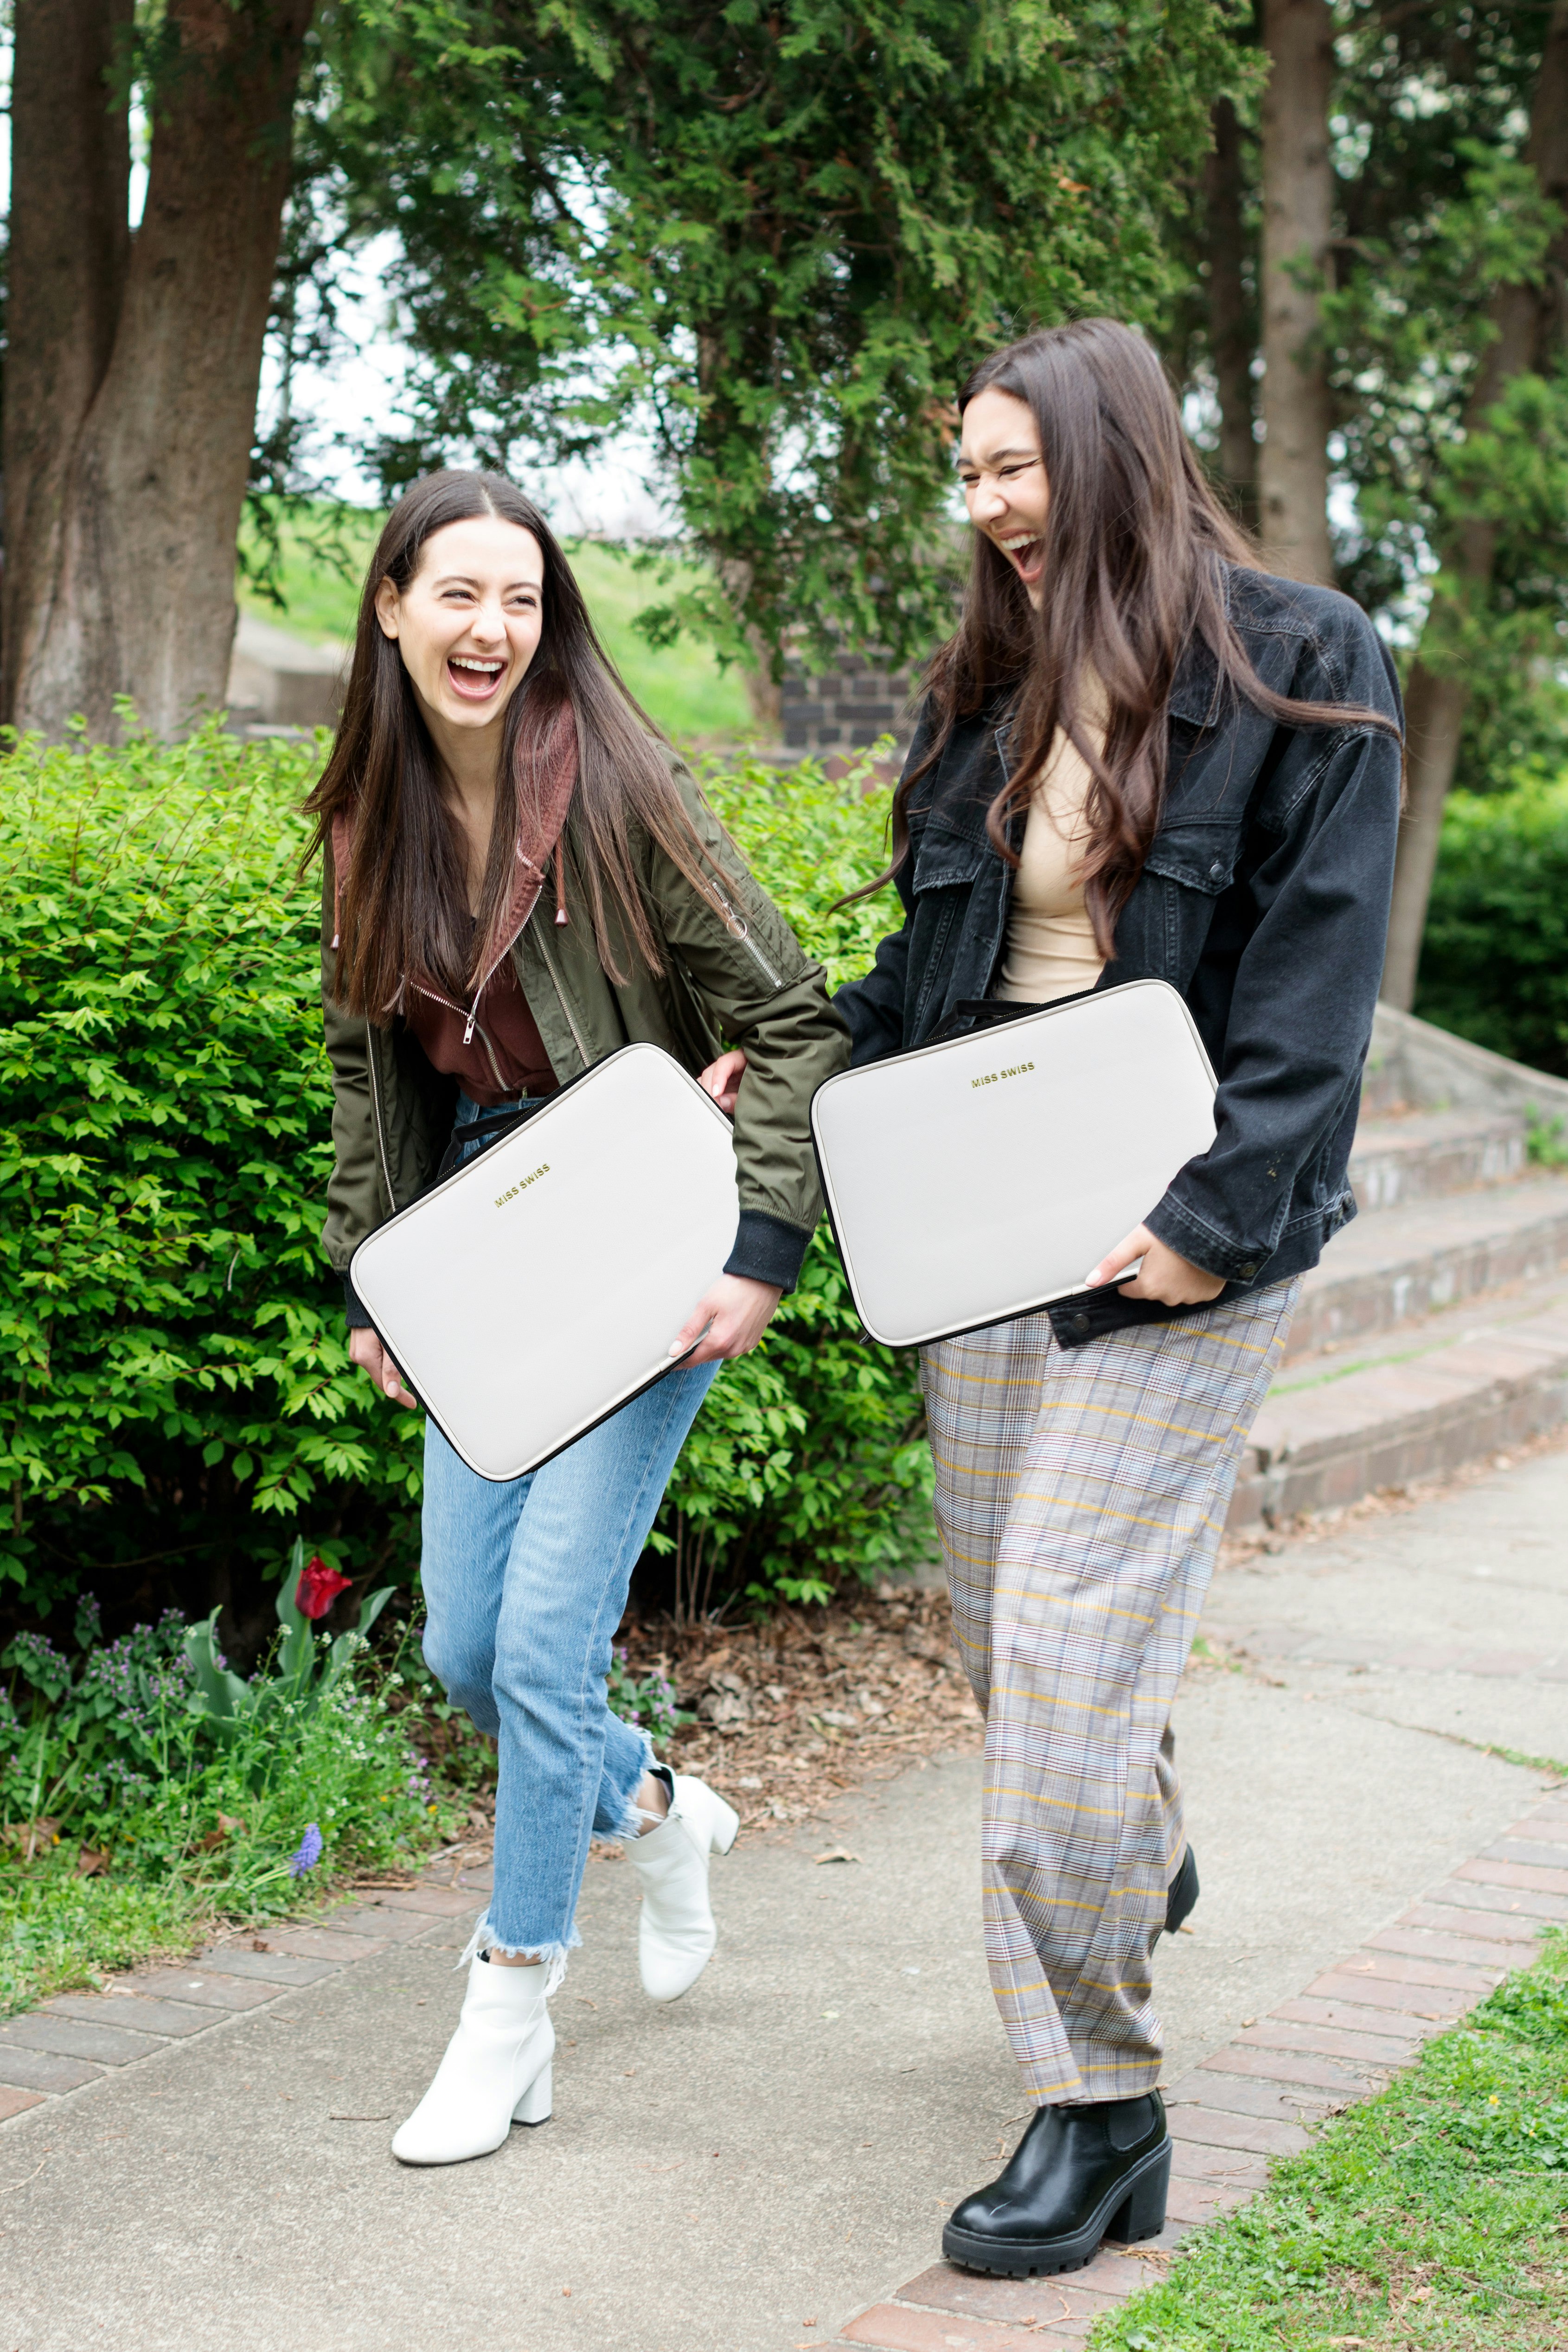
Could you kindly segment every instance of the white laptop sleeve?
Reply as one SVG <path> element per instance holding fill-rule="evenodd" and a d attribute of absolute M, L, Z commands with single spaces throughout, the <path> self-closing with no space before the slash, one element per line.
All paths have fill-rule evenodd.
<path fill-rule="evenodd" d="M 668 1347 L 735 1247 L 738 1210 L 731 1124 L 694 1079 L 657 1046 L 635 1043 L 614 1054 L 358 1245 L 350 1276 L 384 1346 L 456 1453 L 483 1478 L 503 1482 L 534 1470 L 672 1368 Z"/>
<path fill-rule="evenodd" d="M 1215 1076 L 1182 996 L 1164 982 L 1140 981 L 1090 994 L 832 1076 L 815 1092 L 810 1117 L 825 1194 L 852 1295 L 868 1333 L 889 1345 L 916 1345 L 1009 1318 L 1084 1288 L 1086 1273 L 1155 1207 L 1179 1168 L 1213 1144 Z"/>

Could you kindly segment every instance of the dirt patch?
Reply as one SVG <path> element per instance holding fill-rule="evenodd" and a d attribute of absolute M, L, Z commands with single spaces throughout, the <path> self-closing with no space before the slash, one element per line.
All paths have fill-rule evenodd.
<path fill-rule="evenodd" d="M 875 1767 L 983 1744 L 983 1724 L 956 1654 L 946 1592 L 882 1588 L 810 1612 L 786 1609 L 761 1624 L 675 1632 L 666 1621 L 622 1628 L 629 1671 L 640 1676 L 657 1667 L 674 1681 L 679 1707 L 697 1719 L 676 1731 L 664 1751 L 675 1769 L 699 1775 L 727 1798 L 749 1829 L 805 1820 L 824 1799 L 853 1785 Z"/>

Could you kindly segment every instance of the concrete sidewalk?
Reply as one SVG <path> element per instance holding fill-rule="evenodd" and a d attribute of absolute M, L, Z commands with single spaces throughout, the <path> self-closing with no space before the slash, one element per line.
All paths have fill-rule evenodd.
<path fill-rule="evenodd" d="M 980 1761 L 967 1755 L 920 1766 L 840 1802 L 828 1820 L 748 1842 L 715 1871 L 722 1946 L 699 1987 L 672 2010 L 651 2011 L 635 1981 L 635 1891 L 623 1864 L 592 1863 L 580 1915 L 585 1944 L 557 2001 L 556 2119 L 481 2163 L 422 2174 L 395 2167 L 386 2142 L 429 2078 L 461 1997 L 451 1966 L 468 1923 L 392 1898 L 348 1911 L 335 1933 L 301 1929 L 159 1978 L 157 2014 L 121 1995 L 55 2006 L 0 2033 L 0 2079 L 37 2080 L 77 2050 L 109 2071 L 0 2128 L 0 2221 L 6 2282 L 0 2352 L 72 2352 L 100 2339 L 136 2352 L 467 2352 L 483 2341 L 505 2352 L 779 2352 L 820 2340 L 936 2259 L 945 2210 L 994 2171 L 1024 2115 L 991 2003 L 979 1946 L 976 1831 Z M 1176 1723 L 1205 1891 L 1190 1934 L 1161 1945 L 1158 1972 L 1172 2081 L 1308 1985 L 1538 1803 L 1543 1775 L 1462 1744 L 1476 1739 L 1553 1756 L 1568 1750 L 1568 1455 L 1554 1453 L 1328 1541 L 1295 1545 L 1217 1580 L 1210 1629 L 1247 1660 L 1188 1678 Z M 213 1999 L 258 2003 L 214 2021 Z M 859 1860 L 819 1864 L 812 1857 L 841 1844 Z M 1568 1915 L 1542 1895 L 1532 1916 Z"/>

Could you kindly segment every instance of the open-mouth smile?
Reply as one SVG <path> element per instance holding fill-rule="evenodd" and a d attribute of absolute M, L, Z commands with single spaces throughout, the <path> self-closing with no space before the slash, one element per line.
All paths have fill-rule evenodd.
<path fill-rule="evenodd" d="M 493 696 L 507 666 L 502 657 L 455 654 L 447 657 L 446 667 L 448 680 L 454 690 L 465 700 L 482 701 Z"/>
<path fill-rule="evenodd" d="M 994 542 L 1012 562 L 1020 578 L 1027 583 L 1038 579 L 1043 568 L 1043 538 L 1040 535 L 1016 533 L 995 539 Z"/>

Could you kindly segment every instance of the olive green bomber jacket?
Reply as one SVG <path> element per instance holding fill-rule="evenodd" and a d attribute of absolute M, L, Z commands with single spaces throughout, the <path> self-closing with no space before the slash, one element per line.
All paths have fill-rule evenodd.
<path fill-rule="evenodd" d="M 557 927 L 547 893 L 510 950 L 520 982 L 557 1077 L 564 1084 L 630 1041 L 656 1044 L 695 1075 L 730 1044 L 743 1047 L 748 1059 L 733 1120 L 740 1213 L 736 1246 L 726 1270 L 792 1289 L 822 1206 L 810 1135 L 808 1109 L 815 1087 L 848 1064 L 848 1031 L 827 998 L 824 977 L 747 868 L 685 771 L 674 778 L 699 837 L 734 883 L 727 921 L 651 842 L 642 841 L 639 866 L 647 900 L 666 951 L 663 971 L 651 974 L 629 944 L 615 958 L 628 978 L 618 985 L 602 971 L 575 856 L 575 819 L 568 817 L 567 924 Z M 347 1013 L 333 1002 L 333 877 L 329 843 L 324 877 L 322 956 L 325 1038 L 333 1077 L 334 1160 L 323 1239 L 327 1258 L 344 1278 L 350 1322 L 367 1321 L 346 1276 L 358 1243 L 427 1189 L 452 1133 L 457 1082 L 434 1071 L 401 1017 L 385 1029 Z"/>

